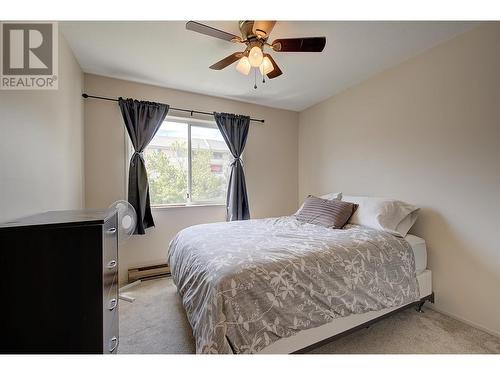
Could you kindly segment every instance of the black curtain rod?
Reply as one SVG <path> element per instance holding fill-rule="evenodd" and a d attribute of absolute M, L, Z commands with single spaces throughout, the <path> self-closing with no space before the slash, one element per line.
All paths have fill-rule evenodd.
<path fill-rule="evenodd" d="M 213 113 L 201 111 L 191 110 L 172 107 L 168 109 L 172 110 L 190 113 L 191 115 L 196 114 L 208 115 L 213 116 Z M 109 98 L 105 97 L 90 95 L 83 93 L 82 96 L 84 98 L 92 98 L 104 100 L 113 101 L 118 102 L 118 99 Z M 266 120 L 260 119 L 256 119 L 250 118 L 250 121 L 254 121 L 264 123 L 265 121 Z"/>

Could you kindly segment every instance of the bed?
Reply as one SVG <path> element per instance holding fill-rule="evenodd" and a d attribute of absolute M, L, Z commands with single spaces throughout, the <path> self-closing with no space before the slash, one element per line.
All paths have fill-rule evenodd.
<path fill-rule="evenodd" d="M 417 258 L 409 241 L 386 232 L 363 226 L 349 224 L 342 229 L 333 229 L 301 222 L 293 216 L 223 223 L 203 224 L 184 229 L 171 241 L 168 259 L 173 277 L 195 337 L 197 353 L 288 353 L 306 350 L 315 344 L 373 322 L 397 310 L 432 298 L 431 273 L 422 266 L 422 253 Z"/>

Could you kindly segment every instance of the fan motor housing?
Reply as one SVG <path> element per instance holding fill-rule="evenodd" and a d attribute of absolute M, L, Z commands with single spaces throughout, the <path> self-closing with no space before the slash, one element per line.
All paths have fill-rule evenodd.
<path fill-rule="evenodd" d="M 250 41 L 248 42 L 258 41 L 262 45 L 267 39 L 267 37 L 265 37 L 254 34 L 253 29 L 254 25 L 254 21 L 239 21 L 239 25 L 240 31 L 242 35 L 243 40 Z"/>

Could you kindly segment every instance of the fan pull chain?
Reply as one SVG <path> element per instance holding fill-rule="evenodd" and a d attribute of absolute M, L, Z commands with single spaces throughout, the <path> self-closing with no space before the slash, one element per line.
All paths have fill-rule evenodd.
<path fill-rule="evenodd" d="M 254 69 L 254 89 L 257 89 L 256 80 L 256 69 Z"/>

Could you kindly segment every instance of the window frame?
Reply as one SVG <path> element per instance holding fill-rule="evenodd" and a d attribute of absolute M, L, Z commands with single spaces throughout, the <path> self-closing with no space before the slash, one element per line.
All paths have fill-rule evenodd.
<path fill-rule="evenodd" d="M 196 118 L 175 116 L 169 116 L 167 115 L 164 121 L 181 122 L 187 125 L 188 159 L 188 164 L 186 202 L 163 204 L 151 204 L 151 209 L 163 209 L 174 208 L 193 207 L 216 206 L 226 206 L 225 198 L 222 202 L 216 201 L 192 201 L 192 149 L 191 130 L 192 126 L 202 127 L 216 129 L 218 128 L 214 120 L 205 120 Z M 126 147 L 125 174 L 125 195 L 128 196 L 128 175 L 130 159 L 133 155 L 134 149 L 127 132 L 125 128 L 124 130 Z"/>

